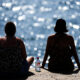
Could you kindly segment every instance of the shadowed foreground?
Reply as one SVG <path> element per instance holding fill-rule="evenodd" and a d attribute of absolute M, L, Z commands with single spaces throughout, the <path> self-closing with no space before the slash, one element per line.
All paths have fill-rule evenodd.
<path fill-rule="evenodd" d="M 30 69 L 30 73 L 31 71 L 34 75 L 28 77 L 26 80 L 79 80 L 80 78 L 80 70 L 78 73 L 76 72 L 72 74 L 64 74 L 56 73 L 52 73 L 46 70 L 42 69 L 41 68 L 41 72 L 35 72 L 35 70 L 34 69 Z"/>
<path fill-rule="evenodd" d="M 79 72 L 77 71 L 76 71 L 72 74 L 67 74 L 53 73 L 48 71 L 44 69 L 41 69 L 41 72 L 36 72 L 34 68 L 32 68 L 29 70 L 29 74 L 24 77 L 18 76 L 20 77 L 16 78 L 11 77 L 9 78 L 3 77 L 1 78 L 0 76 L 0 80 L 80 80 L 80 70 Z"/>

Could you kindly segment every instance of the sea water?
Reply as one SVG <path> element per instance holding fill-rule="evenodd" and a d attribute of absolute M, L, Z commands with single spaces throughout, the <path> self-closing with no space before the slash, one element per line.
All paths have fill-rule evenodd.
<path fill-rule="evenodd" d="M 69 31 L 68 34 L 72 35 L 74 37 L 76 48 L 79 58 L 80 60 L 80 0 L 0 0 L 0 37 L 4 36 L 5 35 L 4 31 L 4 27 L 6 23 L 6 22 L 11 21 L 13 21 L 15 24 L 17 29 L 16 36 L 17 36 L 23 40 L 26 47 L 26 49 L 28 56 L 32 56 L 36 57 L 39 56 L 41 61 L 42 61 L 45 51 L 46 45 L 46 44 L 48 36 L 55 33 L 53 29 L 55 25 L 57 19 L 61 18 L 65 19 L 67 23 L 67 27 Z M 34 67 L 34 64 L 33 65 Z"/>

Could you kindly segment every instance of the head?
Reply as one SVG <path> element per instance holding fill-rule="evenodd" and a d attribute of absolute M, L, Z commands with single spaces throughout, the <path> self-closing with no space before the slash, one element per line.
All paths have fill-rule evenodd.
<path fill-rule="evenodd" d="M 61 32 L 59 33 L 68 32 L 67 28 L 66 27 L 66 21 L 63 19 L 58 19 L 56 23 L 56 25 L 54 29 L 55 32 Z"/>
<path fill-rule="evenodd" d="M 5 30 L 6 36 L 11 37 L 13 37 L 14 36 L 16 31 L 16 27 L 14 23 L 12 22 L 7 22 L 5 26 Z"/>

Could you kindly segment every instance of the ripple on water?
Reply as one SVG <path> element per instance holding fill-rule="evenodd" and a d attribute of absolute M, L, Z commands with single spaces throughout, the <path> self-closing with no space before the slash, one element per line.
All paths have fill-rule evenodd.
<path fill-rule="evenodd" d="M 70 5 L 70 1 L 66 1 L 66 4 L 69 5 Z"/>
<path fill-rule="evenodd" d="M 80 1 L 76 1 L 76 5 L 80 5 Z"/>
<path fill-rule="evenodd" d="M 74 23 L 73 28 L 78 29 L 80 28 L 79 25 L 75 25 Z"/>
<path fill-rule="evenodd" d="M 69 26 L 75 28 L 75 29 L 79 29 L 80 28 L 79 25 L 75 24 L 72 24 L 70 21 Z"/>
<path fill-rule="evenodd" d="M 40 46 L 43 46 L 43 43 L 41 41 Z"/>
<path fill-rule="evenodd" d="M 69 10 L 69 7 L 67 6 L 60 6 L 59 5 L 58 10 L 66 11 Z"/>
<path fill-rule="evenodd" d="M 8 3 L 10 2 L 6 3 L 2 3 L 3 8 L 4 7 L 11 8 L 12 7 L 12 3 Z"/>
<path fill-rule="evenodd" d="M 44 22 L 45 20 L 45 18 L 41 18 L 41 17 L 37 19 L 39 22 Z"/>
<path fill-rule="evenodd" d="M 38 38 L 43 39 L 45 38 L 45 35 L 41 34 L 37 34 L 36 37 L 36 39 L 40 39 Z"/>
<path fill-rule="evenodd" d="M 31 48 L 28 44 L 28 48 L 30 51 Z"/>
<path fill-rule="evenodd" d="M 33 36 L 34 34 L 34 32 L 30 32 L 30 35 Z"/>
<path fill-rule="evenodd" d="M 4 21 L 8 21 L 8 18 L 6 17 L 5 16 Z"/>
<path fill-rule="evenodd" d="M 22 10 L 25 10 L 29 7 L 25 5 L 26 6 L 22 6 Z"/>
<path fill-rule="evenodd" d="M 41 54 L 41 50 L 38 50 L 38 55 L 40 58 Z"/>
<path fill-rule="evenodd" d="M 21 34 L 20 38 L 21 36 L 21 39 L 24 39 L 24 34 Z"/>
<path fill-rule="evenodd" d="M 74 19 L 76 18 L 76 15 L 71 15 L 71 18 Z"/>
<path fill-rule="evenodd" d="M 34 23 L 33 26 L 35 27 L 39 27 L 40 25 L 40 23 Z"/>
<path fill-rule="evenodd" d="M 48 12 L 52 11 L 52 8 L 47 8 L 43 6 L 41 8 L 40 6 L 40 11 L 43 12 Z"/>
<path fill-rule="evenodd" d="M 35 46 L 34 51 L 37 51 L 37 48 Z"/>
<path fill-rule="evenodd" d="M 42 3 L 44 5 L 48 5 L 48 2 L 44 0 Z"/>
<path fill-rule="evenodd" d="M 17 7 L 13 7 L 12 10 L 13 11 L 15 12 L 20 10 L 21 8 L 21 6 L 15 6 Z"/>
<path fill-rule="evenodd" d="M 25 20 L 26 16 L 24 15 L 20 16 L 18 18 L 19 21 Z"/>
<path fill-rule="evenodd" d="M 35 10 L 29 10 L 25 13 L 30 14 L 34 14 L 35 12 Z"/>
<path fill-rule="evenodd" d="M 27 7 L 25 8 L 29 9 L 33 10 L 35 7 L 35 5 L 28 5 L 26 6 L 25 6 L 22 8 Z"/>
<path fill-rule="evenodd" d="M 47 29 L 51 29 L 51 26 L 47 26 Z"/>
<path fill-rule="evenodd" d="M 2 7 L 0 7 L 0 11 L 2 11 Z"/>
<path fill-rule="evenodd" d="M 36 54 L 40 57 L 41 55 L 41 53 Z"/>
<path fill-rule="evenodd" d="M 44 22 L 46 20 L 44 19 L 46 18 L 42 17 L 33 16 L 33 20 L 40 22 Z"/>

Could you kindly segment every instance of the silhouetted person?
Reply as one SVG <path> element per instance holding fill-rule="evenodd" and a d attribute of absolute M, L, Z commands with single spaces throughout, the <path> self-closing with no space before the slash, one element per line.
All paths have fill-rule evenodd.
<path fill-rule="evenodd" d="M 1 38 L 0 39 L 0 73 L 11 73 L 12 75 L 12 72 L 15 76 L 16 72 L 18 74 L 22 73 L 20 74 L 24 74 L 23 75 L 28 73 L 29 68 L 32 63 L 34 59 L 35 58 L 31 57 L 28 59 L 27 60 L 27 56 L 24 43 L 23 42 L 21 39 L 15 36 L 16 31 L 16 27 L 14 23 L 12 22 L 8 22 L 5 26 L 5 30 L 6 36 Z"/>
<path fill-rule="evenodd" d="M 65 33 L 69 31 L 66 29 L 66 24 L 65 20 L 61 19 L 58 19 L 56 23 L 56 25 L 54 29 L 54 30 L 56 33 L 48 37 L 47 45 L 46 50 L 43 61 L 42 66 L 43 69 L 44 67 L 48 56 L 50 56 L 50 58 L 48 64 L 48 70 L 54 72 L 65 72 L 63 73 L 69 72 L 73 72 L 74 68 L 74 65 L 71 58 L 73 56 L 78 66 L 79 69 L 80 67 L 80 66 L 78 58 L 76 51 L 76 50 L 73 37 Z"/>

